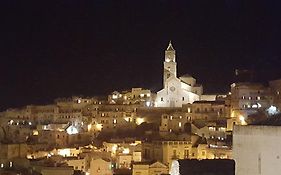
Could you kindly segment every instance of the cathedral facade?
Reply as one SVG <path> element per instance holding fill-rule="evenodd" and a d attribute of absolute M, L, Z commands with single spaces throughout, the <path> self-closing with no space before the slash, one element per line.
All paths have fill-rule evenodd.
<path fill-rule="evenodd" d="M 177 69 L 176 56 L 176 52 L 173 47 L 171 42 L 170 42 L 165 52 L 165 57 L 163 75 L 163 89 L 157 92 L 157 96 L 155 102 L 155 106 L 158 107 L 182 107 L 183 104 L 192 103 L 199 100 L 203 92 L 203 88 L 202 85 L 196 84 L 196 79 L 191 76 L 187 74 L 177 78 Z"/>

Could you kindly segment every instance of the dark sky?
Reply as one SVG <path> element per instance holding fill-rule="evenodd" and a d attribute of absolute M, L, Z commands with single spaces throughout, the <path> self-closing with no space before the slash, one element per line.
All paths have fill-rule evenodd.
<path fill-rule="evenodd" d="M 75 95 L 91 96 L 109 93 L 114 90 L 122 90 L 134 87 L 145 87 L 157 92 L 162 86 L 162 68 L 165 50 L 169 40 L 173 41 L 174 47 L 177 51 L 178 75 L 188 73 L 193 75 L 199 82 L 203 84 L 206 92 L 210 93 L 227 91 L 233 79 L 234 68 L 243 68 L 255 70 L 259 81 L 263 82 L 274 79 L 281 78 L 281 1 L 259 0 L 152 0 L 147 1 L 143 0 L 111 0 L 92 0 L 26 1 L 2 0 L 0 4 L 0 56 L 1 60 L 0 79 L 0 110 L 10 107 L 16 107 L 29 104 L 41 104 L 51 102 L 54 98 Z"/>

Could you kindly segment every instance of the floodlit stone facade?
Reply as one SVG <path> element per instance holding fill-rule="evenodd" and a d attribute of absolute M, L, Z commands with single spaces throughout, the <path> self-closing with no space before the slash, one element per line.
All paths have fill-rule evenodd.
<path fill-rule="evenodd" d="M 168 47 L 165 52 L 164 70 L 163 75 L 163 89 L 157 92 L 157 96 L 155 102 L 155 106 L 158 107 L 182 107 L 183 104 L 192 103 L 200 99 L 200 96 L 203 92 L 203 87 L 200 85 L 196 84 L 196 79 L 189 75 L 185 75 L 179 78 L 177 78 L 177 69 L 176 56 L 176 52 L 170 42 Z"/>

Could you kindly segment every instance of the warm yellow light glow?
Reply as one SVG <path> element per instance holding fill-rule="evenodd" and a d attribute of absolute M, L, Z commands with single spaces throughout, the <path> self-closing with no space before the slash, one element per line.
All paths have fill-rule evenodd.
<path fill-rule="evenodd" d="M 143 98 L 144 96 L 144 94 L 140 94 L 140 97 Z"/>
<path fill-rule="evenodd" d="M 137 118 L 136 120 L 136 124 L 139 125 L 144 122 L 144 118 Z"/>
<path fill-rule="evenodd" d="M 112 152 L 115 153 L 116 153 L 117 149 L 117 145 L 115 143 L 112 147 Z"/>
<path fill-rule="evenodd" d="M 70 156 L 70 149 L 68 148 L 64 148 L 66 149 L 59 149 L 58 151 L 58 155 L 60 155 L 66 157 L 66 156 Z"/>
<path fill-rule="evenodd" d="M 147 93 L 147 97 L 150 97 L 152 95 L 149 93 Z"/>
<path fill-rule="evenodd" d="M 113 94 L 112 97 L 112 99 L 117 99 L 119 97 L 115 94 Z"/>
<path fill-rule="evenodd" d="M 231 113 L 231 118 L 235 117 L 235 112 L 233 110 Z"/>
<path fill-rule="evenodd" d="M 96 124 L 96 129 L 99 131 L 101 131 L 103 126 L 101 125 L 103 124 Z"/>
<path fill-rule="evenodd" d="M 183 126 L 182 125 L 181 121 L 180 123 L 179 121 L 179 127 Z"/>
<path fill-rule="evenodd" d="M 135 141 L 134 143 L 130 143 L 131 146 L 135 146 L 142 143 L 141 141 Z"/>
<path fill-rule="evenodd" d="M 124 148 L 122 152 L 124 154 L 129 154 L 130 152 L 129 148 Z"/>
<path fill-rule="evenodd" d="M 245 121 L 245 117 L 241 115 L 240 114 L 239 119 L 241 123 L 241 125 L 246 125 L 247 123 Z"/>
<path fill-rule="evenodd" d="M 191 109 L 192 108 L 188 107 L 188 113 L 191 113 Z"/>
<path fill-rule="evenodd" d="M 117 119 L 113 119 L 113 123 L 116 124 L 117 123 Z"/>
<path fill-rule="evenodd" d="M 39 134 L 37 130 L 33 130 L 33 134 L 34 136 L 38 136 L 38 134 Z"/>
<path fill-rule="evenodd" d="M 92 127 L 92 125 L 90 124 L 88 124 L 88 131 L 90 131 Z"/>
<path fill-rule="evenodd" d="M 128 122 L 132 121 L 131 120 L 130 117 L 125 117 L 124 120 Z"/>

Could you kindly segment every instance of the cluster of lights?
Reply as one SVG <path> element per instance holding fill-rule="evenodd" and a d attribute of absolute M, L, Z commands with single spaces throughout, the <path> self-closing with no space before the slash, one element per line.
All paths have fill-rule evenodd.
<path fill-rule="evenodd" d="M 24 121 L 20 122 L 20 121 L 15 122 L 14 120 L 10 120 L 8 123 L 8 125 L 25 125 L 27 123 L 30 127 L 32 124 L 32 122 L 28 122 Z"/>
<path fill-rule="evenodd" d="M 228 146 L 222 145 L 222 146 L 211 144 L 208 146 L 211 148 L 228 148 Z"/>

